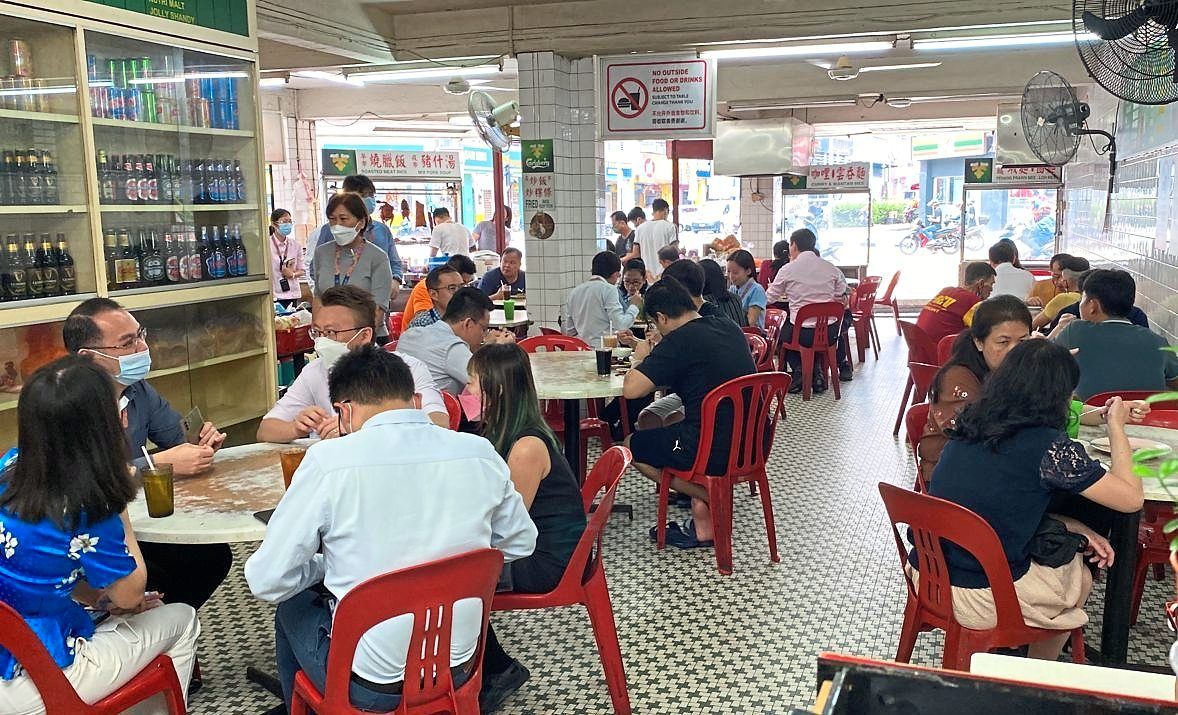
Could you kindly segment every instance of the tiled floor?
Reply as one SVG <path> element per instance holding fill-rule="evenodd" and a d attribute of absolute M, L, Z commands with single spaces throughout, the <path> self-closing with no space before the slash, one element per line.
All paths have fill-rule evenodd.
<path fill-rule="evenodd" d="M 605 537 L 607 570 L 633 708 L 636 713 L 778 713 L 813 701 L 816 654 L 828 650 L 882 658 L 893 657 L 905 596 L 897 558 L 876 487 L 878 481 L 911 485 L 912 468 L 906 448 L 890 434 L 902 386 L 903 344 L 881 319 L 884 336 L 880 362 L 869 357 L 837 403 L 830 392 L 807 403 L 791 396 L 787 421 L 780 427 L 769 471 L 782 563 L 770 564 L 759 501 L 738 490 L 735 503 L 735 572 L 730 578 L 718 575 L 711 550 L 657 552 L 646 534 L 656 515 L 652 485 L 635 472 L 625 476 L 619 497 L 635 506 L 635 522 L 613 517 Z M 580 608 L 493 615 L 499 636 L 505 647 L 531 670 L 532 680 L 499 711 L 508 714 L 610 712 L 610 704 L 586 615 Z M 191 701 L 192 713 L 226 715 L 260 713 L 276 704 L 275 698 L 243 679 L 246 665 L 273 666 L 272 608 L 249 597 L 240 567 L 256 545 L 236 547 L 236 571 L 202 612 L 201 657 L 206 685 Z M 1166 593 L 1164 583 L 1149 583 L 1141 622 L 1131 634 L 1130 660 L 1162 666 L 1170 637 L 1159 616 Z M 913 662 L 932 665 L 939 662 L 940 635 L 921 636 Z M 1101 593 L 1099 586 L 1088 609 L 1094 618 L 1086 633 L 1098 640 Z"/>

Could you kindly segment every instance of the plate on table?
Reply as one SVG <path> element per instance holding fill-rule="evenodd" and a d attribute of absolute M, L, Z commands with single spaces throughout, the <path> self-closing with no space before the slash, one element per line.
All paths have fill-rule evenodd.
<path fill-rule="evenodd" d="M 1129 437 L 1128 439 L 1131 450 L 1135 452 L 1141 449 L 1163 449 L 1168 453 L 1173 451 L 1170 446 L 1153 440 L 1135 437 Z M 1101 437 L 1091 440 L 1090 443 L 1094 449 L 1100 452 L 1111 454 L 1110 442 L 1108 437 Z"/>

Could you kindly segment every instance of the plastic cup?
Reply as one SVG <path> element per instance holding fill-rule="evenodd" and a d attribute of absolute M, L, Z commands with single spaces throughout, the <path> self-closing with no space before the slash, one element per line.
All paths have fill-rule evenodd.
<path fill-rule="evenodd" d="M 504 316 L 506 321 L 510 321 L 514 320 L 515 302 L 510 298 L 503 301 L 503 308 Z"/>
<path fill-rule="evenodd" d="M 303 460 L 307 450 L 299 448 L 283 450 L 280 454 L 280 459 L 285 487 L 289 489 L 294 474 Z"/>
<path fill-rule="evenodd" d="M 618 339 L 616 334 L 607 334 L 602 336 L 602 348 L 612 349 L 618 348 Z"/>
<path fill-rule="evenodd" d="M 611 371 L 612 349 L 595 349 L 596 361 L 596 368 L 598 376 L 608 376 Z"/>
<path fill-rule="evenodd" d="M 1077 400 L 1071 400 L 1069 407 L 1069 411 L 1066 428 L 1066 432 L 1070 439 L 1075 439 L 1078 437 L 1080 424 L 1080 416 L 1084 407 L 1083 403 Z"/>
<path fill-rule="evenodd" d="M 145 468 L 141 470 L 144 492 L 149 516 L 153 518 L 160 518 L 169 516 L 174 513 L 174 487 L 173 466 L 169 464 L 161 464 L 157 463 L 154 468 Z"/>

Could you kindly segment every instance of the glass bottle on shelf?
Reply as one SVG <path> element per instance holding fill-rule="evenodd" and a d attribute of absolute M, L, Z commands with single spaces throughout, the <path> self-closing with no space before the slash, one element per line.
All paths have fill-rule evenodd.
<path fill-rule="evenodd" d="M 27 178 L 27 197 L 26 204 L 37 205 L 44 203 L 44 196 L 43 175 L 37 150 L 29 149 L 26 154 L 25 167 Z"/>
<path fill-rule="evenodd" d="M 48 297 L 61 295 L 61 285 L 57 259 L 49 233 L 42 233 L 39 237 L 40 244 L 36 254 L 37 266 L 40 272 L 43 283 L 42 295 Z"/>
<path fill-rule="evenodd" d="M 59 282 L 62 295 L 72 295 L 77 293 L 76 270 L 75 262 L 69 250 L 65 233 L 57 233 L 56 238 L 57 244 L 55 253 Z"/>
<path fill-rule="evenodd" d="M 17 301 L 27 299 L 27 279 L 19 251 L 17 234 L 11 233 L 6 236 L 5 247 L 5 260 L 4 271 L 2 279 L 4 291 L 4 300 L 9 301 Z"/>
<path fill-rule="evenodd" d="M 140 281 L 139 272 L 139 263 L 135 252 L 131 245 L 129 228 L 123 228 L 118 231 L 118 243 L 119 253 L 116 262 L 116 281 L 119 289 L 127 289 L 137 287 Z"/>
<path fill-rule="evenodd" d="M 31 233 L 25 233 L 22 237 L 23 248 L 20 257 L 21 263 L 24 268 L 26 277 L 28 298 L 39 298 L 45 296 L 45 288 L 44 277 L 40 263 L 37 258 L 35 246 L 35 236 Z"/>
<path fill-rule="evenodd" d="M 200 281 L 204 279 L 204 264 L 201 250 L 201 246 L 197 241 L 194 227 L 188 227 L 187 231 L 186 250 L 186 254 L 189 265 L 189 275 L 188 279 L 192 281 Z"/>
<path fill-rule="evenodd" d="M 42 150 L 40 158 L 41 158 L 42 180 L 44 191 L 44 203 L 48 205 L 56 205 L 60 204 L 60 193 L 58 179 L 59 177 L 56 163 L 51 152 L 47 150 Z"/>

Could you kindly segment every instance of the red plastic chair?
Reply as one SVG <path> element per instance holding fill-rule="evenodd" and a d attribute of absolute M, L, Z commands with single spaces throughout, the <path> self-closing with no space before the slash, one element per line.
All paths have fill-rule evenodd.
<path fill-rule="evenodd" d="M 769 372 L 737 377 L 712 390 L 703 400 L 700 438 L 695 463 L 690 470 L 663 469 L 660 476 L 657 530 L 657 548 L 664 549 L 669 492 L 674 477 L 707 487 L 718 569 L 723 576 L 732 574 L 732 503 L 734 486 L 739 483 L 755 482 L 760 493 L 772 562 L 779 562 L 769 483 L 765 469 L 779 420 L 785 415 L 785 400 L 791 380 L 787 373 Z M 727 402 L 733 411 L 729 460 L 722 474 L 709 474 L 707 470 L 720 406 Z"/>
<path fill-rule="evenodd" d="M 959 334 L 955 333 L 944 337 L 939 340 L 937 344 L 937 359 L 936 361 L 938 365 L 943 365 L 950 359 L 953 350 L 953 346 Z"/>
<path fill-rule="evenodd" d="M 992 527 L 974 512 L 954 503 L 881 482 L 879 490 L 890 519 L 908 592 L 904 621 L 897 649 L 896 662 L 909 663 L 919 633 L 941 628 L 945 633 L 942 668 L 969 671 L 971 654 L 1001 647 L 1015 647 L 1056 637 L 1061 632 L 1027 626 L 1023 619 L 1006 556 Z M 979 561 L 990 584 L 996 607 L 996 625 L 992 629 L 976 630 L 963 627 L 954 619 L 951 587 L 941 539 L 948 540 L 966 551 Z M 915 585 L 903 566 L 908 563 L 908 551 L 900 535 L 898 524 L 906 524 L 912 529 L 919 566 L 919 585 Z M 1075 662 L 1083 664 L 1085 652 L 1082 627 L 1071 631 L 1072 657 Z"/>
<path fill-rule="evenodd" d="M 879 282 L 879 278 L 867 277 L 857 286 L 852 294 L 850 308 L 858 355 L 858 363 L 865 363 L 866 350 L 869 344 L 872 348 L 877 361 L 879 357 L 878 341 L 872 334 L 871 323 Z"/>
<path fill-rule="evenodd" d="M 772 360 L 767 341 L 759 335 L 746 332 L 745 336 L 751 352 L 754 362 L 759 372 L 770 372 L 774 370 Z"/>
<path fill-rule="evenodd" d="M 1174 517 L 1173 505 L 1146 502 L 1140 522 L 1138 540 L 1138 558 L 1134 575 L 1133 588 L 1134 599 L 1131 614 L 1131 623 L 1136 624 L 1147 575 L 1152 565 L 1156 580 L 1163 580 L 1165 576 L 1165 565 L 1169 563 L 1171 535 L 1164 533 L 1164 525 Z M 1154 410 L 1140 421 L 1140 425 L 1167 429 L 1178 429 L 1178 410 Z M 1099 396 L 1090 399 L 1089 405 Z M 1108 400 L 1102 399 L 1101 405 Z"/>
<path fill-rule="evenodd" d="M 396 351 L 399 340 L 395 339 L 389 339 L 391 340 L 384 345 L 384 350 L 391 353 Z"/>
<path fill-rule="evenodd" d="M 934 365 L 938 364 L 937 355 L 937 344 L 921 329 L 914 322 L 904 321 L 898 321 L 908 349 L 908 361 Z M 924 393 L 913 394 L 914 383 L 911 373 L 906 382 L 903 398 L 897 416 L 894 427 L 893 436 L 898 435 L 903 418 L 911 399 L 913 405 L 924 400 Z"/>
<path fill-rule="evenodd" d="M 603 450 L 613 443 L 609 424 L 599 418 L 597 400 L 588 400 L 588 417 L 579 422 L 580 446 L 580 474 L 587 474 L 588 439 L 597 438 Z M 527 354 L 543 351 L 588 351 L 593 349 L 580 338 L 560 334 L 554 335 L 546 334 L 522 339 L 518 344 Z M 542 406 L 545 420 L 558 437 L 564 434 L 564 413 L 560 400 L 544 400 Z M 623 423 L 628 424 L 628 416 L 623 408 Z"/>
<path fill-rule="evenodd" d="M 896 271 L 893 276 L 883 296 L 879 297 L 876 301 L 876 305 L 881 305 L 891 307 L 896 324 L 898 336 L 902 334 L 900 324 L 898 305 L 898 301 L 894 296 L 894 292 L 900 277 L 900 271 Z M 874 311 L 872 317 L 873 329 L 878 340 L 878 329 L 875 325 Z"/>
<path fill-rule="evenodd" d="M 1096 394 L 1092 396 L 1085 401 L 1085 405 L 1092 406 L 1104 406 L 1111 397 L 1120 396 L 1124 401 L 1140 400 L 1144 400 L 1153 395 L 1158 394 L 1158 391 L 1113 391 Z M 1178 401 L 1164 401 L 1151 403 L 1151 409 L 1167 411 L 1171 411 L 1178 410 Z"/>
<path fill-rule="evenodd" d="M 631 463 L 631 453 L 625 447 L 615 446 L 605 451 L 595 464 L 582 486 L 583 505 L 588 516 L 588 523 L 557 587 L 546 594 L 521 594 L 506 592 L 496 594 L 492 607 L 495 611 L 531 609 L 585 605 L 597 644 L 614 711 L 618 715 L 630 715 L 631 708 L 603 560 L 602 532 L 611 512 L 621 477 Z M 603 491 L 600 501 L 592 510 L 594 498 Z"/>
<path fill-rule="evenodd" d="M 539 328 L 541 335 L 550 335 L 559 336 L 564 334 L 561 331 L 556 329 L 545 327 L 541 327 Z"/>
<path fill-rule="evenodd" d="M 781 336 L 781 330 L 785 323 L 787 318 L 787 312 L 781 309 L 769 307 L 765 312 L 765 334 L 770 350 L 770 360 L 774 359 L 778 352 Z"/>
<path fill-rule="evenodd" d="M 836 342 L 831 339 L 830 324 L 836 325 L 843 320 L 844 306 L 836 301 L 806 305 L 799 310 L 793 323 L 793 336 L 781 336 L 779 349 L 778 364 L 784 366 L 786 362 L 785 353 L 790 350 L 800 352 L 802 367 L 802 394 L 804 402 L 810 400 L 812 389 L 812 383 L 816 354 L 821 353 L 826 356 L 824 368 L 829 377 L 828 384 L 832 387 L 836 400 L 841 399 L 837 366 Z M 813 329 L 814 334 L 811 347 L 801 345 L 801 331 L 806 320 L 816 319 Z"/>
<path fill-rule="evenodd" d="M 462 413 L 462 407 L 460 402 L 456 396 L 449 392 L 442 390 L 441 394 L 447 410 L 449 418 L 449 429 L 453 431 L 458 431 L 461 423 Z"/>
<path fill-rule="evenodd" d="M 334 615 L 324 691 L 320 693 L 301 669 L 295 676 L 291 715 L 306 715 L 309 709 L 321 715 L 363 715 L 367 712 L 353 707 L 348 696 L 355 653 L 360 638 L 378 624 L 402 614 L 413 614 L 413 629 L 407 654 L 402 699 L 394 715 L 432 715 L 439 712 L 476 715 L 482 678 L 482 655 L 491 604 L 503 562 L 502 553 L 495 549 L 482 549 L 373 577 L 354 587 L 339 603 Z M 477 598 L 482 602 L 481 634 L 474 657 L 475 666 L 469 680 L 456 688 L 452 682 L 450 656 L 453 605 L 459 600 Z"/>
<path fill-rule="evenodd" d="M 913 406 L 908 410 L 905 419 L 906 432 L 908 443 L 911 447 L 916 468 L 916 480 L 914 486 L 915 491 L 927 493 L 927 478 L 924 474 L 918 449 L 919 443 L 923 435 L 924 429 L 927 424 L 929 412 L 931 405 L 927 403 L 922 403 Z"/>
<path fill-rule="evenodd" d="M 403 312 L 394 312 L 388 314 L 386 318 L 386 327 L 390 338 L 394 340 L 398 339 L 403 332 L 402 327 L 404 319 Z"/>
<path fill-rule="evenodd" d="M 0 646 L 9 651 L 31 679 L 43 702 L 47 715 L 116 715 L 159 694 L 163 694 L 170 714 L 179 715 L 186 713 L 184 697 L 172 660 L 166 655 L 159 655 L 134 677 L 117 690 L 91 705 L 83 701 L 35 634 L 18 612 L 4 602 L 0 602 Z"/>

